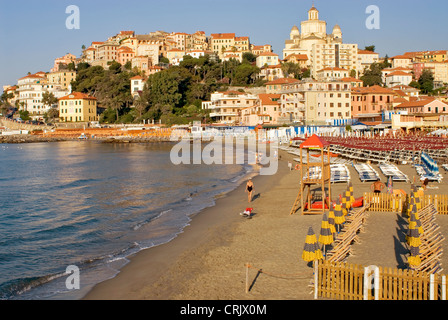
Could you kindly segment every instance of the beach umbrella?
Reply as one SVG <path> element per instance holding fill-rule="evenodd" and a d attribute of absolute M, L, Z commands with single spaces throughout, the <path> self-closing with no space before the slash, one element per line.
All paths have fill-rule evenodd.
<path fill-rule="evenodd" d="M 332 204 L 330 204 L 331 207 L 328 216 L 328 220 L 330 227 L 330 229 L 333 235 L 336 233 L 335 223 L 334 219 L 335 219 L 334 209 Z"/>
<path fill-rule="evenodd" d="M 353 186 L 351 182 L 349 180 L 348 185 L 348 187 L 347 188 L 349 193 L 350 201 L 350 207 L 352 206 L 355 201 L 354 194 Z"/>
<path fill-rule="evenodd" d="M 323 259 L 322 251 L 321 251 L 317 242 L 317 239 L 312 227 L 309 227 L 308 233 L 306 237 L 304 249 L 302 255 L 302 259 L 307 262 Z"/>
<path fill-rule="evenodd" d="M 420 219 L 418 219 L 415 213 L 412 213 L 411 216 L 407 233 L 406 238 L 407 243 L 412 247 L 416 247 L 420 246 L 421 242 L 420 236 L 423 234 L 423 228 L 422 228 Z"/>
<path fill-rule="evenodd" d="M 392 194 L 393 192 L 393 180 L 392 176 L 389 176 L 388 181 L 387 189 L 387 193 Z"/>
<path fill-rule="evenodd" d="M 328 217 L 326 213 L 323 216 L 321 231 L 319 237 L 319 241 L 323 246 L 324 250 L 324 257 L 325 255 L 325 246 L 328 245 L 332 244 L 334 240 L 328 220 Z"/>
<path fill-rule="evenodd" d="M 345 218 L 343 213 L 342 204 L 338 203 L 337 202 L 334 209 L 334 213 L 335 217 L 334 220 L 336 225 L 338 225 L 339 232 L 342 224 L 345 223 Z"/>
<path fill-rule="evenodd" d="M 410 268 L 414 268 L 418 267 L 421 263 L 420 252 L 419 247 L 411 247 L 410 250 L 411 255 L 410 255 L 408 259 L 408 263 Z"/>

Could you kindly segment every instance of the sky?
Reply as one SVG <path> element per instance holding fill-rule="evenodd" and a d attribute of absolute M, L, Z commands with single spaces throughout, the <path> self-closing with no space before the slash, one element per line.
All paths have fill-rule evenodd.
<path fill-rule="evenodd" d="M 392 56 L 402 54 L 407 51 L 436 50 L 448 50 L 448 1 L 444 0 L 277 0 L 228 0 L 224 1 L 206 0 L 66 0 L 0 0 L 0 93 L 4 85 L 13 85 L 29 72 L 50 71 L 55 59 L 69 53 L 80 56 L 82 45 L 89 46 L 92 41 L 104 41 L 123 30 L 131 30 L 139 34 L 145 34 L 156 31 L 193 33 L 197 31 L 204 31 L 208 37 L 212 33 L 234 33 L 238 36 L 249 36 L 251 43 L 258 45 L 271 44 L 274 50 L 281 58 L 285 40 L 289 39 L 290 30 L 295 25 L 300 26 L 300 22 L 308 19 L 307 14 L 313 3 L 319 11 L 319 19 L 327 22 L 327 33 L 331 33 L 334 25 L 338 23 L 343 31 L 343 43 L 357 43 L 362 50 L 365 46 L 374 45 L 381 56 Z M 65 24 L 72 12 L 66 13 L 66 8 L 71 5 L 79 7 L 80 19 L 79 29 L 68 29 Z M 366 13 L 366 8 L 374 4 L 379 10 L 379 29 L 366 28 L 366 22 L 373 12 Z"/>

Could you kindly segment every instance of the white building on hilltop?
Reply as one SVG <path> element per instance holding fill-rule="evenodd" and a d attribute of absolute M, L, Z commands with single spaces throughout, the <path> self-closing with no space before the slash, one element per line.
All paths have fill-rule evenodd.
<path fill-rule="evenodd" d="M 293 55 L 307 55 L 310 60 L 308 64 L 311 66 L 312 76 L 316 78 L 318 70 L 329 67 L 346 69 L 350 71 L 354 70 L 358 72 L 359 65 L 358 58 L 358 44 L 343 44 L 342 31 L 339 25 L 335 25 L 331 34 L 327 34 L 327 25 L 326 21 L 319 20 L 319 11 L 313 6 L 308 12 L 308 20 L 300 22 L 301 29 L 294 25 L 290 33 L 290 39 L 286 40 L 283 52 L 283 58 Z"/>

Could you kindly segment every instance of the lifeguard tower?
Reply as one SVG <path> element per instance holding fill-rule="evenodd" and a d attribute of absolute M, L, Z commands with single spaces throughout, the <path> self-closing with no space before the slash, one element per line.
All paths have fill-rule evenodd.
<path fill-rule="evenodd" d="M 299 174 L 300 187 L 298 195 L 291 210 L 290 215 L 294 214 L 300 206 L 302 214 L 322 214 L 331 207 L 331 172 L 330 161 L 331 157 L 330 150 L 330 144 L 316 135 L 314 135 L 309 138 L 300 144 L 300 155 Z M 319 153 L 320 161 L 316 161 L 312 162 L 310 157 L 317 157 Z M 317 191 L 320 191 L 321 197 L 320 201 L 313 202 L 318 196 Z M 310 155 L 311 151 L 316 152 L 316 154 Z M 307 155 L 304 158 L 304 149 Z M 314 193 L 311 192 L 313 188 Z"/>

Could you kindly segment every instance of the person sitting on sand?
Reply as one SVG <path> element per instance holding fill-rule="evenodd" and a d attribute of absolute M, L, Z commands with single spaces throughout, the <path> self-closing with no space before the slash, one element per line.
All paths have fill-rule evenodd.
<path fill-rule="evenodd" d="M 422 184 L 423 191 L 424 190 L 426 190 L 429 182 L 429 179 L 427 178 L 425 178 Z"/>
<path fill-rule="evenodd" d="M 246 192 L 248 192 L 248 202 L 251 202 L 252 198 L 252 193 L 254 189 L 254 185 L 251 179 L 249 179 L 246 185 Z"/>
<path fill-rule="evenodd" d="M 380 193 L 381 193 L 384 188 L 385 188 L 385 184 L 381 182 L 379 178 L 373 184 L 372 182 L 371 189 L 375 194 Z"/>

